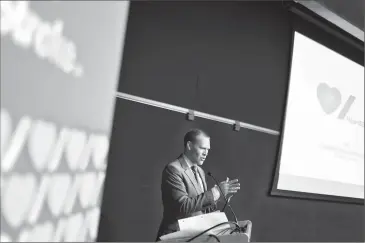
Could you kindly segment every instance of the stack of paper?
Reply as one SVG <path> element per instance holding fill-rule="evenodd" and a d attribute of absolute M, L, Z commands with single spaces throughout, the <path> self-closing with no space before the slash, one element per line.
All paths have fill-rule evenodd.
<path fill-rule="evenodd" d="M 212 227 L 221 223 L 228 222 L 225 212 L 218 212 L 220 211 L 211 213 L 195 216 L 178 220 L 180 231 L 179 231 L 159 237 L 164 241 L 169 240 L 177 240 L 175 241 L 191 238 L 200 233 Z M 205 233 L 204 235 L 214 234 L 215 235 L 219 235 L 231 228 L 230 224 L 227 223 L 213 229 Z"/>

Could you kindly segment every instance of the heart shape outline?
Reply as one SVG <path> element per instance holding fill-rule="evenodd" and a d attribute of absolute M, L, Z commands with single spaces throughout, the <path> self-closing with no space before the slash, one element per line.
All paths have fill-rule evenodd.
<path fill-rule="evenodd" d="M 44 170 L 48 162 L 48 159 L 53 149 L 57 139 L 57 129 L 54 123 L 38 120 L 33 123 L 30 135 L 28 141 L 28 151 L 33 165 L 37 172 L 40 172 Z"/>
<path fill-rule="evenodd" d="M 340 91 L 336 88 L 335 87 L 331 87 L 325 83 L 320 83 L 317 87 L 317 98 L 322 109 L 326 114 L 330 114 L 337 110 L 341 103 L 342 99 Z"/>
<path fill-rule="evenodd" d="M 10 226 L 14 228 L 18 227 L 26 220 L 34 198 L 37 192 L 37 181 L 35 175 L 31 173 L 25 174 L 21 174 L 15 173 L 10 176 L 6 183 L 6 187 L 1 199 L 1 212 L 3 216 Z"/>

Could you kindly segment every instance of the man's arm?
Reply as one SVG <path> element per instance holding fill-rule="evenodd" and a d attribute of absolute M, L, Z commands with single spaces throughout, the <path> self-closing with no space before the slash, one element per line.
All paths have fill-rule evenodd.
<path fill-rule="evenodd" d="M 213 191 L 214 204 L 206 209 L 205 212 L 205 213 L 209 213 L 214 212 L 218 210 L 218 204 L 217 206 L 218 201 L 220 198 L 220 194 L 219 190 L 216 186 L 211 189 L 212 193 Z"/>
<path fill-rule="evenodd" d="M 214 204 L 214 205 L 210 207 L 205 210 L 205 213 L 211 213 L 217 211 L 218 209 L 217 203 Z"/>
<path fill-rule="evenodd" d="M 177 210 L 181 216 L 186 216 L 194 212 L 203 211 L 208 208 L 215 205 L 213 193 L 211 190 L 209 190 L 195 197 L 189 197 L 187 192 L 181 175 L 177 169 L 172 166 L 167 166 L 163 172 L 163 176 L 162 181 L 165 192 L 170 194 L 172 198 L 173 204 L 174 205 L 170 205 Z"/>

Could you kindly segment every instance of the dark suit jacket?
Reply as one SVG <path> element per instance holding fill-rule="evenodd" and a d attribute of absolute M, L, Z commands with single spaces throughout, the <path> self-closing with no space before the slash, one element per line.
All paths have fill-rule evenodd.
<path fill-rule="evenodd" d="M 165 166 L 162 175 L 162 181 L 161 186 L 163 206 L 164 208 L 162 221 L 158 232 L 157 239 L 158 240 L 160 236 L 180 230 L 179 229 L 177 220 L 180 219 L 198 215 L 215 211 L 218 207 L 214 201 L 212 190 L 207 190 L 207 186 L 203 169 L 198 166 L 198 171 L 203 182 L 204 193 L 197 182 L 192 171 L 189 167 L 182 154 L 179 158 Z"/>

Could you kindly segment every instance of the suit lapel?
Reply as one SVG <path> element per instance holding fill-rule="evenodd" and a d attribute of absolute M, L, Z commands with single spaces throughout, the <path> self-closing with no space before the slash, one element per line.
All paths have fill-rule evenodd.
<path fill-rule="evenodd" d="M 197 193 L 198 194 L 202 193 L 200 187 L 197 183 L 194 175 L 192 171 L 189 167 L 187 163 L 183 157 L 184 156 L 181 156 L 178 158 L 180 162 L 183 169 L 184 169 L 184 173 L 186 174 L 189 179 L 191 183 L 194 187 Z"/>

